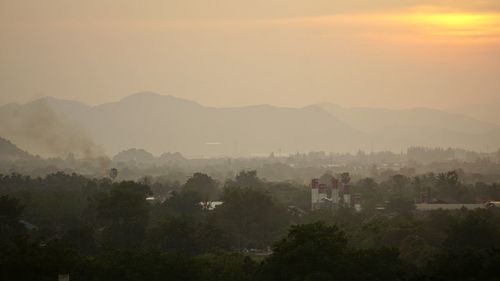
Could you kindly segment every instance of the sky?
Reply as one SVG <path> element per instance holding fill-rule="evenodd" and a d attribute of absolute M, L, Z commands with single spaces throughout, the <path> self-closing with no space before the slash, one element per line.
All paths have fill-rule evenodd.
<path fill-rule="evenodd" d="M 50 96 L 96 104 L 115 101 L 136 92 L 152 91 L 193 100 L 205 105 L 221 107 L 266 104 L 297 107 L 320 102 L 328 102 L 349 106 L 398 108 L 419 107 L 447 108 L 478 104 L 500 103 L 500 1 L 494 0 L 415 0 L 343 1 L 319 0 L 186 0 L 180 1 L 158 0 L 88 0 L 84 1 L 50 0 L 0 0 L 0 103 L 25 102 L 46 96 Z"/>

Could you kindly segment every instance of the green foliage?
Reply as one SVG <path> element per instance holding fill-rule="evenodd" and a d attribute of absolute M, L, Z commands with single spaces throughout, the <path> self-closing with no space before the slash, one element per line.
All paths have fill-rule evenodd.
<path fill-rule="evenodd" d="M 209 176 L 205 174 L 200 173 L 196 173 L 190 178 L 189 178 L 183 187 L 183 191 L 192 192 L 198 193 L 201 198 L 202 202 L 212 201 L 217 199 L 218 193 L 218 186 L 216 181 Z"/>
<path fill-rule="evenodd" d="M 264 267 L 264 274 L 270 280 L 313 280 L 316 278 L 333 280 L 334 276 L 340 273 L 345 266 L 346 260 L 342 258 L 347 248 L 347 241 L 344 233 L 335 226 L 329 226 L 319 223 L 305 225 L 293 226 L 289 232 L 288 237 L 276 243 L 273 247 L 273 254 L 266 261 Z"/>
<path fill-rule="evenodd" d="M 447 239 L 445 241 L 445 245 L 449 251 L 460 252 L 477 249 L 491 249 L 496 248 L 500 249 L 500 231 L 499 227 L 500 223 L 500 218 L 497 213 L 496 216 L 485 210 L 473 210 L 465 213 L 464 217 L 459 219 L 452 224 L 448 231 Z"/>
<path fill-rule="evenodd" d="M 221 254 L 208 254 L 200 256 L 196 259 L 197 264 L 200 271 L 199 275 L 201 280 L 208 281 L 232 281 L 236 280 L 241 281 L 249 281 L 256 280 L 256 274 L 258 270 L 258 264 L 248 257 L 235 253 L 223 253 Z"/>
<path fill-rule="evenodd" d="M 58 273 L 75 272 L 81 259 L 75 251 L 63 243 L 56 241 L 42 244 L 24 239 L 17 239 L 7 246 L 3 245 L 0 254 L 0 274 L 3 280 L 20 280 L 24 281 L 39 280 L 56 280 Z"/>
<path fill-rule="evenodd" d="M 273 248 L 273 253 L 265 262 L 263 266 L 263 275 L 266 280 L 379 280 L 400 280 L 403 275 L 403 267 L 398 258 L 398 251 L 386 249 L 376 250 L 356 250 L 349 248 L 345 234 L 336 225 L 328 226 L 321 223 L 302 225 L 292 227 L 287 238 L 276 243 Z"/>
<path fill-rule="evenodd" d="M 405 197 L 392 197 L 387 204 L 386 208 L 388 211 L 395 212 L 401 215 L 404 215 L 408 216 L 412 214 L 410 213 L 415 210 L 415 205 L 412 199 Z"/>
<path fill-rule="evenodd" d="M 263 183 L 263 181 L 262 180 L 258 178 L 256 170 L 248 171 L 243 170 L 236 176 L 234 180 L 229 180 L 225 183 L 225 187 L 228 188 L 258 188 L 262 187 Z"/>
<path fill-rule="evenodd" d="M 281 204 L 285 206 L 294 206 L 304 210 L 310 209 L 310 188 L 295 184 L 286 182 L 281 182 L 277 183 L 266 183 L 262 185 L 262 189 L 270 196 L 275 199 Z"/>
<path fill-rule="evenodd" d="M 0 196 L 0 225 L 13 225 L 17 224 L 22 212 L 24 208 L 20 203 L 20 200 L 15 198 L 11 198 L 8 196 Z"/>
<path fill-rule="evenodd" d="M 468 281 L 480 280 L 491 281 L 496 281 L 500 275 L 500 250 L 496 249 L 483 250 L 469 249 L 469 250 L 459 253 L 447 251 L 439 255 L 435 256 L 425 269 L 420 272 L 418 280 Z"/>
<path fill-rule="evenodd" d="M 345 172 L 340 175 L 340 182 L 345 185 L 349 184 L 351 180 L 351 177 L 349 173 Z"/>
<path fill-rule="evenodd" d="M 402 196 L 407 194 L 412 191 L 407 188 L 409 183 L 410 183 L 410 179 L 407 177 L 403 175 L 399 174 L 392 176 L 390 180 L 391 190 L 392 194 L 398 196 Z"/>
<path fill-rule="evenodd" d="M 183 191 L 179 193 L 174 191 L 171 196 L 171 197 L 161 204 L 160 209 L 161 215 L 166 216 L 172 216 L 177 217 L 181 216 L 198 217 L 202 214 L 202 205 L 199 204 L 202 200 L 200 195 L 195 192 Z"/>
<path fill-rule="evenodd" d="M 71 246 L 74 249 L 83 254 L 94 254 L 97 250 L 97 242 L 95 238 L 95 231 L 92 227 L 85 225 L 76 227 L 67 231 L 62 235 L 61 240 L 64 244 Z"/>
<path fill-rule="evenodd" d="M 211 211 L 202 209 L 200 193 L 211 180 L 200 174 L 183 187 L 166 180 L 161 184 L 153 179 L 139 182 L 112 182 L 108 179 L 100 180 L 90 179 L 74 174 L 57 173 L 44 178 L 32 178 L 16 174 L 0 177 L 0 276 L 6 280 L 56 280 L 58 273 L 70 273 L 71 280 L 284 280 L 460 280 L 498 280 L 500 257 L 500 213 L 497 208 L 474 210 L 436 211 L 422 212 L 414 211 L 414 194 L 430 191 L 436 198 L 495 198 L 499 185 L 479 183 L 473 186 L 462 183 L 460 172 L 443 174 L 436 177 L 432 173 L 409 179 L 406 172 L 379 183 L 372 179 L 361 179 L 350 185 L 351 191 L 362 195 L 362 203 L 370 202 L 371 207 L 359 212 L 346 208 L 308 212 L 309 190 L 300 184 L 288 182 L 268 182 L 258 178 L 256 172 L 241 172 L 233 181 L 228 181 L 220 199 L 224 203 Z M 145 201 L 151 194 L 150 183 L 161 196 L 171 196 L 162 203 Z M 302 207 L 306 212 L 290 213 L 290 205 Z M 265 251 L 272 244 L 273 253 Z M 386 210 L 375 209 L 382 204 Z M 292 223 L 296 224 L 285 234 Z"/>
<path fill-rule="evenodd" d="M 105 246 L 120 249 L 131 249 L 138 248 L 141 244 L 144 238 L 149 215 L 149 206 L 145 198 L 150 194 L 150 187 L 133 182 L 122 182 L 118 184 L 114 184 L 109 194 L 105 194 L 97 200 L 96 213 L 99 225 L 102 231 Z"/>
<path fill-rule="evenodd" d="M 363 210 L 368 211 L 374 211 L 377 205 L 384 201 L 384 195 L 377 182 L 372 178 L 366 178 L 357 182 L 352 188 L 352 192 L 355 194 L 361 194 Z"/>
<path fill-rule="evenodd" d="M 192 255 L 200 253 L 200 247 L 196 240 L 196 225 L 194 221 L 185 217 L 179 218 L 172 218 L 162 223 L 149 231 L 148 244 L 151 248 L 158 251 L 176 254 Z"/>
<path fill-rule="evenodd" d="M 414 265 L 420 268 L 426 266 L 429 261 L 437 254 L 437 249 L 431 246 L 424 238 L 417 235 L 409 235 L 401 241 L 399 249 L 400 249 L 400 254 L 399 256 L 403 262 Z"/>
<path fill-rule="evenodd" d="M 225 188 L 222 198 L 223 204 L 215 209 L 214 214 L 216 220 L 220 227 L 228 232 L 234 247 L 240 250 L 247 248 L 263 248 L 270 244 L 283 234 L 287 227 L 289 222 L 289 216 L 285 208 L 264 192 L 251 188 Z"/>
<path fill-rule="evenodd" d="M 25 207 L 20 204 L 20 200 L 15 198 L 11 198 L 8 196 L 0 196 L 0 242 L 7 241 L 13 237 L 22 233 L 24 229 L 23 225 L 19 221 L 24 208 Z"/>

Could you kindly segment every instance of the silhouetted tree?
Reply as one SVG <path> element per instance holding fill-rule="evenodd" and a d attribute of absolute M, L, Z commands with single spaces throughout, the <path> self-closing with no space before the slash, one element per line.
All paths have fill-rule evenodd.
<path fill-rule="evenodd" d="M 265 247 L 269 245 L 274 241 L 285 231 L 289 221 L 289 216 L 285 208 L 263 192 L 252 188 L 226 188 L 222 197 L 223 204 L 214 210 L 214 214 L 222 229 L 226 229 L 231 237 L 235 247 L 240 250 L 250 247 Z"/>
<path fill-rule="evenodd" d="M 350 183 L 351 179 L 351 177 L 349 173 L 345 172 L 340 175 L 340 180 L 342 184 L 346 185 Z"/>
<path fill-rule="evenodd" d="M 171 197 L 166 200 L 160 207 L 162 211 L 161 213 L 166 216 L 173 216 L 177 217 L 181 216 L 198 217 L 200 216 L 203 210 L 202 206 L 200 203 L 202 200 L 201 196 L 196 192 L 188 191 L 177 192 L 173 191 Z"/>
<path fill-rule="evenodd" d="M 273 247 L 273 253 L 266 261 L 264 265 L 264 272 L 266 277 L 270 280 L 338 280 L 335 275 L 340 274 L 345 267 L 348 261 L 344 259 L 344 255 L 347 250 L 347 240 L 344 232 L 335 226 L 327 226 L 321 223 L 293 226 L 290 230 L 287 238 L 279 241 Z"/>
<path fill-rule="evenodd" d="M 151 194 L 149 187 L 132 182 L 122 182 L 114 185 L 109 194 L 105 194 L 97 201 L 97 217 L 103 228 L 104 245 L 107 246 L 120 249 L 134 249 L 140 246 L 144 237 L 149 215 L 149 205 L 146 200 L 146 197 Z"/>
<path fill-rule="evenodd" d="M 402 215 L 411 215 L 412 211 L 414 211 L 416 207 L 413 200 L 409 198 L 398 196 L 396 197 L 392 197 L 387 204 L 386 209 L 389 211 L 395 212 Z"/>
<path fill-rule="evenodd" d="M 242 170 L 238 175 L 237 174 L 234 180 L 229 180 L 225 183 L 225 187 L 228 188 L 232 187 L 245 188 L 258 188 L 262 187 L 263 183 L 263 182 L 257 175 L 257 171 L 253 170 L 249 171 Z"/>
<path fill-rule="evenodd" d="M 218 191 L 217 182 L 209 176 L 205 174 L 201 173 L 196 173 L 190 178 L 189 178 L 182 188 L 185 191 L 198 193 L 203 201 L 204 202 L 211 201 L 217 199 Z"/>
<path fill-rule="evenodd" d="M 20 218 L 24 208 L 21 204 L 19 199 L 8 197 L 10 196 L 0 196 L 0 242 L 8 240 L 12 238 L 13 236 L 21 234 L 24 230 L 23 226 L 20 222 Z"/>
<path fill-rule="evenodd" d="M 193 255 L 200 253 L 200 247 L 196 238 L 196 225 L 195 221 L 186 217 L 174 217 L 165 221 L 149 231 L 148 238 L 148 246 L 153 249 L 172 254 Z"/>

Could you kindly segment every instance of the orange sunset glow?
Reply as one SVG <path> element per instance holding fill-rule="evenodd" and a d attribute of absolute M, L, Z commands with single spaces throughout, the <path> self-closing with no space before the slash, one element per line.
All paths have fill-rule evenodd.
<path fill-rule="evenodd" d="M 397 16 L 394 18 L 404 24 L 416 27 L 421 32 L 426 35 L 441 36 L 463 38 L 481 38 L 485 39 L 496 40 L 500 38 L 500 14 L 490 13 L 455 12 L 414 12 Z"/>
<path fill-rule="evenodd" d="M 4 2 L 0 4 L 1 66 L 0 101 L 27 101 L 44 95 L 56 95 L 68 98 L 80 97 L 87 102 L 95 104 L 120 98 L 124 91 L 133 92 L 145 89 L 176 94 L 215 106 L 232 106 L 262 103 L 291 106 L 299 106 L 317 101 L 330 101 L 355 106 L 377 105 L 398 108 L 415 106 L 458 107 L 471 103 L 496 103 L 500 98 L 497 74 L 500 67 L 500 5 L 495 1 L 412 0 L 408 1 L 385 0 L 374 2 L 355 0 L 346 2 L 326 1 L 281 0 L 252 2 L 216 0 L 212 3 L 196 0 L 186 2 L 149 0 L 140 5 L 130 0 L 121 1 L 118 6 L 116 0 L 69 3 L 48 0 L 54 5 L 23 2 Z"/>

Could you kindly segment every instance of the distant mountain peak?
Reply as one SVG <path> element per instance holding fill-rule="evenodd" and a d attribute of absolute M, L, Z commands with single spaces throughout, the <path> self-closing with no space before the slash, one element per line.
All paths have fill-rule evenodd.
<path fill-rule="evenodd" d="M 314 106 L 318 107 L 325 106 L 336 108 L 344 108 L 344 106 L 339 105 L 339 104 L 327 102 L 320 102 L 320 103 L 309 105 L 310 106 Z"/>
<path fill-rule="evenodd" d="M 201 105 L 196 102 L 191 100 L 185 99 L 170 95 L 161 94 L 149 91 L 142 91 L 144 92 L 140 92 L 132 94 L 121 99 L 119 102 L 172 102 L 189 104 L 196 105 Z"/>
<path fill-rule="evenodd" d="M 486 133 L 494 129 L 494 125 L 477 120 L 465 115 L 451 113 L 437 109 L 422 107 L 416 107 L 401 109 L 396 109 L 357 107 L 347 108 L 332 104 L 326 103 L 312 105 L 319 107 L 353 127 L 364 132 L 374 132 L 380 130 L 399 129 L 401 133 L 404 132 L 403 128 L 426 128 L 430 129 L 439 128 L 442 130 L 449 130 L 462 133 L 466 133 L 477 134 Z"/>
<path fill-rule="evenodd" d="M 157 93 L 149 91 L 144 91 L 140 92 L 137 92 L 124 97 L 119 101 L 123 101 L 131 99 L 139 99 L 154 98 L 169 97 L 169 95 L 164 95 Z"/>
<path fill-rule="evenodd" d="M 365 149 L 374 144 L 380 149 L 395 151 L 413 145 L 463 147 L 469 149 L 477 149 L 488 144 L 493 147 L 500 140 L 500 135 L 493 125 L 464 116 L 426 108 L 397 109 L 345 107 L 332 103 L 321 103 L 300 108 L 259 105 L 240 107 L 216 107 L 204 106 L 187 99 L 151 92 L 140 92 L 128 96 L 118 101 L 94 106 L 47 97 L 50 106 L 61 120 L 51 127 L 29 126 L 39 119 L 33 116 L 37 104 L 27 104 L 0 108 L 0 120 L 8 120 L 0 123 L 0 135 L 12 138 L 17 136 L 19 127 L 37 129 L 42 127 L 52 129 L 50 137 L 63 136 L 63 154 L 67 154 L 66 149 L 69 141 L 76 141 L 79 148 L 88 143 L 103 147 L 107 153 L 113 154 L 132 147 L 144 148 L 158 155 L 166 151 L 178 151 L 188 156 L 211 155 L 249 155 L 281 149 L 285 151 L 310 150 L 325 150 L 343 152 Z M 12 139 L 21 147 L 39 154 L 45 153 L 45 147 L 39 146 L 40 138 Z M 142 159 L 138 151 L 129 151 L 129 154 L 137 153 L 136 159 Z M 221 144 L 214 146 L 206 144 L 215 140 Z M 37 130 L 37 135 L 43 135 L 44 130 Z M 151 158 L 142 153 L 145 159 Z"/>
<path fill-rule="evenodd" d="M 45 96 L 43 97 L 32 101 L 29 103 L 45 103 L 50 105 L 51 104 L 58 104 L 62 103 L 71 104 L 75 104 L 83 106 L 87 106 L 85 103 L 78 101 L 66 99 L 59 98 L 51 96 Z"/>

